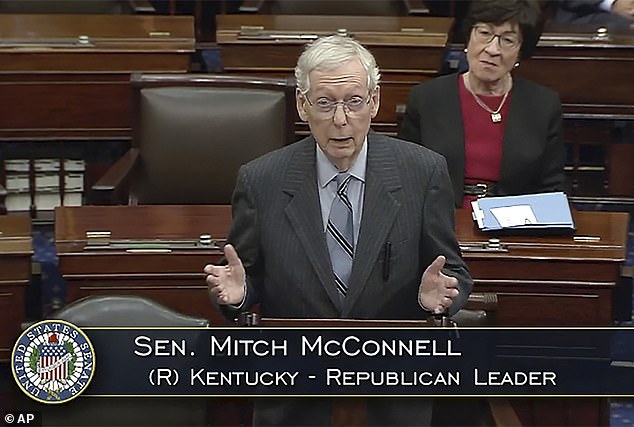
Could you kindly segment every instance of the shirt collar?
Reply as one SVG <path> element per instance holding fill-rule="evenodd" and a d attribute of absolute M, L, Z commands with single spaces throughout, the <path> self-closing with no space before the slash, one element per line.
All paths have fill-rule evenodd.
<path fill-rule="evenodd" d="M 335 177 L 339 172 L 337 168 L 330 161 L 326 156 L 319 145 L 315 144 L 316 148 L 317 172 L 318 180 L 320 188 L 325 188 Z M 357 157 L 354 163 L 348 171 L 352 176 L 362 182 L 365 182 L 366 169 L 367 163 L 367 150 L 368 140 L 367 142 L 367 135 L 364 140 L 362 148 Z"/>

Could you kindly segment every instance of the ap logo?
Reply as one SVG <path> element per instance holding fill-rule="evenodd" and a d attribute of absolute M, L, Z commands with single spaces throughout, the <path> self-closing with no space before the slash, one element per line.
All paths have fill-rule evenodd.
<path fill-rule="evenodd" d="M 92 379 L 95 363 L 95 352 L 87 336 L 78 328 L 70 323 L 59 320 L 46 320 L 33 325 L 23 332 L 14 347 L 11 359 L 13 375 L 22 391 L 33 399 L 43 403 L 62 403 L 74 398 L 84 391 Z"/>

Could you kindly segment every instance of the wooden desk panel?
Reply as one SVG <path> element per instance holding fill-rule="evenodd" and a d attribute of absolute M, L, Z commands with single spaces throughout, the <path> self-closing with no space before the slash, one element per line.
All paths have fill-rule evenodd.
<path fill-rule="evenodd" d="M 14 343 L 21 331 L 20 325 L 25 319 L 25 290 L 29 283 L 31 276 L 31 259 L 33 252 L 31 234 L 31 219 L 25 216 L 10 216 L 2 215 L 0 219 L 0 360 L 8 360 Z"/>
<path fill-rule="evenodd" d="M 575 241 L 573 236 L 547 236 L 541 237 L 515 236 L 499 237 L 501 244 L 507 246 L 509 252 L 473 252 L 463 249 L 463 256 L 468 265 L 475 283 L 475 292 L 495 292 L 498 296 L 498 310 L 496 314 L 496 323 L 502 326 L 612 326 L 612 308 L 611 293 L 619 281 L 621 267 L 624 262 L 629 219 L 629 214 L 614 212 L 574 212 L 573 216 L 577 229 L 575 236 L 601 237 L 598 241 Z M 471 218 L 469 211 L 458 209 L 456 217 L 457 236 L 461 244 L 486 243 L 490 236 L 481 233 Z"/>
<path fill-rule="evenodd" d="M 6 141 L 15 138 L 46 138 L 64 135 L 73 138 L 97 139 L 107 137 L 129 137 L 132 117 L 132 109 L 131 102 L 121 102 L 131 97 L 128 74 L 86 76 L 78 76 L 59 74 L 53 74 L 15 81 L 15 75 L 0 75 L 0 90 L 6 103 L 0 106 L 0 114 L 5 114 L 7 126 L 0 127 L 0 138 Z"/>
<path fill-rule="evenodd" d="M 552 25 L 546 28 L 531 59 L 521 61 L 521 65 L 514 73 L 546 85 L 559 92 L 564 113 L 593 114 L 634 115 L 634 93 L 631 82 L 632 68 L 634 64 L 634 33 L 608 34 L 606 38 L 597 37 L 597 26 L 589 26 L 585 25 L 560 27 Z"/>
<path fill-rule="evenodd" d="M 508 252 L 462 252 L 475 282 L 474 292 L 495 292 L 498 297 L 498 306 L 495 316 L 496 324 L 502 326 L 612 326 L 612 293 L 618 282 L 621 267 L 624 261 L 629 217 L 627 213 L 603 212 L 572 212 L 577 229 L 575 235 L 600 237 L 599 241 L 583 242 L 575 241 L 573 236 L 546 236 L 542 237 L 514 236 L 499 237 L 501 243 L 508 246 Z M 509 400 L 523 425 L 594 426 L 609 426 L 609 403 L 607 398 L 547 398 L 543 399 L 515 398 Z M 487 242 L 490 237 L 480 232 L 471 218 L 469 211 L 459 209 L 456 214 L 456 231 L 461 245 Z"/>
<path fill-rule="evenodd" d="M 322 35 L 331 34 L 343 29 L 372 51 L 381 70 L 381 107 L 377 116 L 373 121 L 373 127 L 378 131 L 393 134 L 397 133 L 397 111 L 404 108 L 412 86 L 426 80 L 439 75 L 443 63 L 445 50 L 452 31 L 453 18 L 423 17 L 390 17 L 303 15 L 217 15 L 216 39 L 221 51 L 224 72 L 276 77 L 293 75 L 293 70 L 306 42 Z M 297 134 L 307 134 L 307 126 L 303 123 L 297 123 Z"/>
<path fill-rule="evenodd" d="M 206 264 L 219 262 L 222 254 L 218 248 L 192 249 L 176 249 L 168 253 L 145 251 L 131 253 L 124 250 L 95 250 L 86 247 L 86 231 L 110 231 L 112 240 L 197 240 L 201 234 L 211 234 L 214 239 L 222 240 L 226 239 L 231 220 L 231 206 L 168 206 L 144 205 L 140 206 L 104 206 L 60 207 L 55 210 L 55 236 L 61 274 L 67 282 L 68 301 L 95 294 L 140 294 L 154 299 L 183 313 L 209 318 L 214 325 L 227 323 L 213 308 L 209 299 L 202 269 Z"/>
<path fill-rule="evenodd" d="M 191 17 L 179 16 L 101 15 L 20 15 L 0 14 L 0 96 L 4 101 L 0 106 L 0 140 L 35 137 L 78 137 L 131 136 L 132 97 L 128 84 L 130 72 L 187 72 L 194 47 L 193 21 Z"/>

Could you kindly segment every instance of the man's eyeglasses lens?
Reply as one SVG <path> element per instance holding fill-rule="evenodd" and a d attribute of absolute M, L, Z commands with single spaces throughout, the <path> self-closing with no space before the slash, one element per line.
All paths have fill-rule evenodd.
<path fill-rule="evenodd" d="M 501 48 L 510 49 L 514 48 L 518 46 L 520 42 L 519 38 L 517 34 L 512 32 L 505 32 L 501 34 L 495 34 L 490 28 L 483 26 L 474 26 L 474 34 L 479 43 L 487 44 L 494 40 L 495 36 L 499 39 L 499 44 Z"/>
<path fill-rule="evenodd" d="M 305 97 L 309 104 L 319 113 L 323 115 L 333 115 L 338 105 L 342 105 L 344 112 L 348 115 L 353 115 L 362 111 L 369 103 L 371 99 L 371 96 L 364 98 L 360 96 L 355 96 L 343 101 L 336 101 L 326 98 L 319 98 L 313 102 L 305 94 Z"/>

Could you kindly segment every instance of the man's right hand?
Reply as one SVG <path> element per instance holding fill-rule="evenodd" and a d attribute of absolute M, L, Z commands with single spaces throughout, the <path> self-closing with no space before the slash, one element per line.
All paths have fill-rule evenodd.
<path fill-rule="evenodd" d="M 205 266 L 203 271 L 207 274 L 206 281 L 208 285 L 208 289 L 211 296 L 216 299 L 219 304 L 227 304 L 238 305 L 242 303 L 245 295 L 245 291 L 246 277 L 244 267 L 235 249 L 232 245 L 228 244 L 224 246 L 224 254 L 228 262 L 228 265 L 217 265 L 209 264 Z"/>

